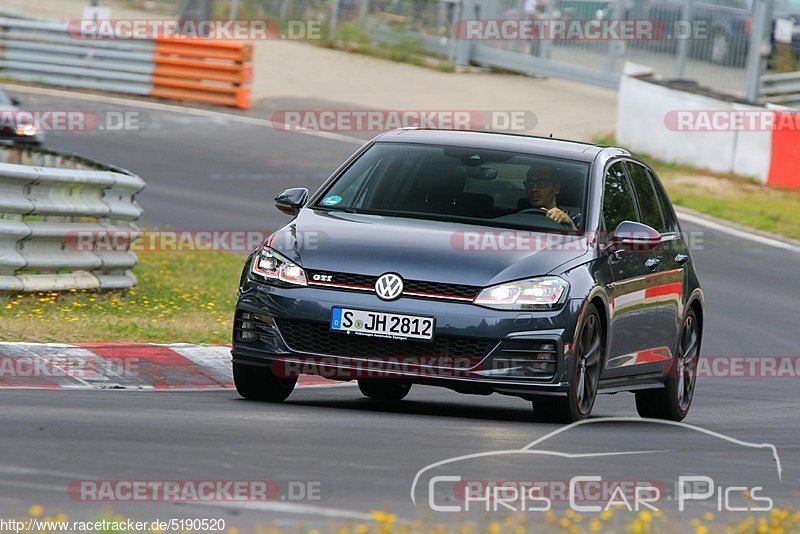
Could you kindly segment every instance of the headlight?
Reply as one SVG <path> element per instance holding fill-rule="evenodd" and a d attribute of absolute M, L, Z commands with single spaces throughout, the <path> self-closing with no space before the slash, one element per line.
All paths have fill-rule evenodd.
<path fill-rule="evenodd" d="M 300 286 L 307 286 L 307 280 L 305 272 L 301 267 L 270 248 L 264 247 L 254 256 L 251 266 L 251 272 L 258 277 L 269 280 L 282 282 L 293 285 Z"/>
<path fill-rule="evenodd" d="M 19 124 L 16 130 L 16 134 L 22 136 L 34 136 L 38 133 L 38 129 L 35 125 L 31 124 Z"/>
<path fill-rule="evenodd" d="M 569 287 L 568 283 L 559 277 L 541 277 L 532 279 L 516 281 L 486 288 L 474 299 L 474 304 L 502 310 L 551 310 L 560 306 L 563 302 Z"/>

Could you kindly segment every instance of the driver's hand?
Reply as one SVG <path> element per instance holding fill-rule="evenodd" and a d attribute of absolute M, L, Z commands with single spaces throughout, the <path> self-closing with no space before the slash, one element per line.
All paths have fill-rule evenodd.
<path fill-rule="evenodd" d="M 558 223 L 569 227 L 575 231 L 576 228 L 571 218 L 567 213 L 560 209 L 556 207 L 549 209 L 546 213 L 547 217 L 553 220 Z"/>

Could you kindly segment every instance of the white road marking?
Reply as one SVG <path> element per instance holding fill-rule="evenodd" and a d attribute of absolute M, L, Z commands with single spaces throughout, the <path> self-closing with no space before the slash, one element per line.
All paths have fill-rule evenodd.
<path fill-rule="evenodd" d="M 66 486 L 61 486 L 46 484 L 9 480 L 4 480 L 0 479 L 0 486 L 7 487 L 14 487 L 47 491 L 66 492 Z"/>
<path fill-rule="evenodd" d="M 758 234 L 749 232 L 714 221 L 678 210 L 677 213 L 678 217 L 681 221 L 685 221 L 702 226 L 736 237 L 777 248 L 786 250 L 800 254 L 800 247 L 789 243 Z"/>

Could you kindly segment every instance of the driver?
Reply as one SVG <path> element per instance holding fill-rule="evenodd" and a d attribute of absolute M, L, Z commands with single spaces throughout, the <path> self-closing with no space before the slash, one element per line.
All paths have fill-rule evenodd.
<path fill-rule="evenodd" d="M 533 207 L 545 211 L 548 218 L 573 230 L 577 229 L 572 217 L 564 210 L 557 207 L 556 200 L 558 194 L 560 190 L 560 184 L 555 175 L 552 168 L 548 166 L 534 165 L 528 169 L 526 180 L 524 182 L 527 197 Z"/>

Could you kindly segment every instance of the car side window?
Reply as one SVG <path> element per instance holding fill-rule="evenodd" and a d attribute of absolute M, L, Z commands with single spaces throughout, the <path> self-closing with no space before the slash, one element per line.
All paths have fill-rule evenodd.
<path fill-rule="evenodd" d="M 648 170 L 648 174 L 656 192 L 661 209 L 662 214 L 664 218 L 665 228 L 665 232 L 668 233 L 678 232 L 678 226 L 669 200 L 664 190 L 655 174 L 652 171 Z"/>
<path fill-rule="evenodd" d="M 661 206 L 658 200 L 654 186 L 645 168 L 639 164 L 628 162 L 627 165 L 629 173 L 636 195 L 643 223 L 662 233 L 666 233 L 666 227 Z"/>
<path fill-rule="evenodd" d="M 613 232 L 621 222 L 628 220 L 633 221 L 638 221 L 632 192 L 626 176 L 623 163 L 619 162 L 614 164 L 608 169 L 605 179 L 603 198 L 603 216 L 605 223 L 605 227 L 608 232 Z"/>

